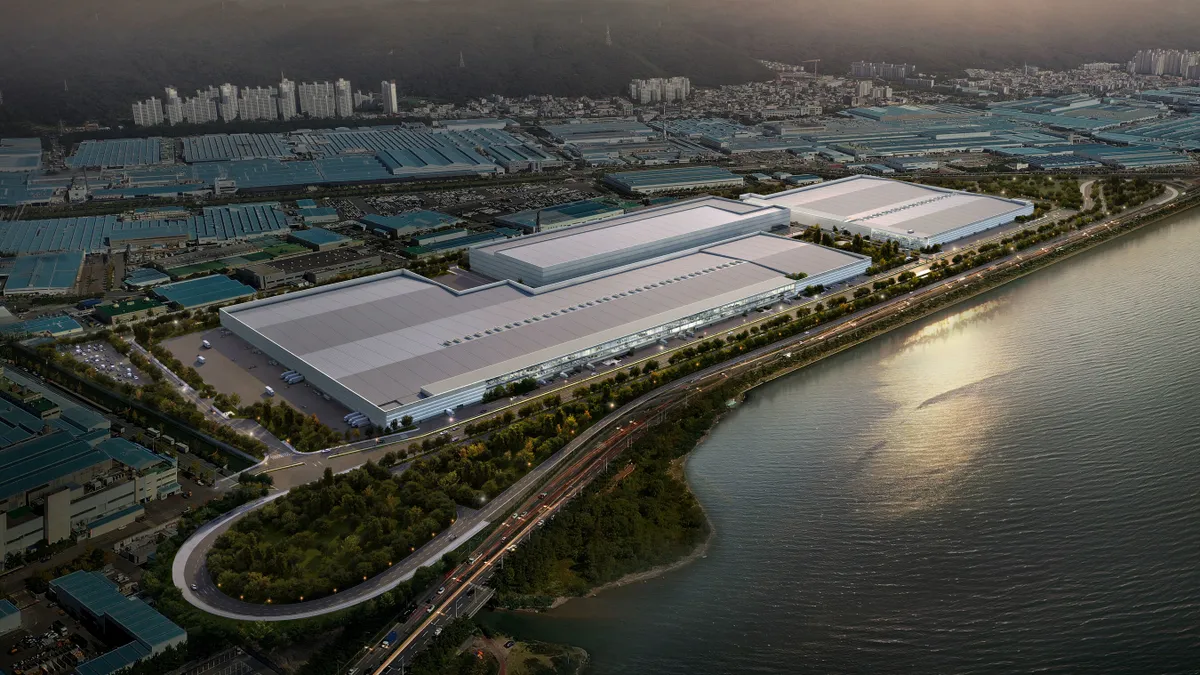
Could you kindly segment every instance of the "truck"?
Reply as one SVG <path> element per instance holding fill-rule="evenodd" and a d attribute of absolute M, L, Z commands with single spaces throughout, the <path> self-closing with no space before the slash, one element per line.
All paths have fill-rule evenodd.
<path fill-rule="evenodd" d="M 199 354 L 196 358 L 197 363 L 203 365 L 206 361 L 205 357 Z"/>
<path fill-rule="evenodd" d="M 264 390 L 265 395 L 269 396 L 273 396 L 275 395 L 275 391 L 272 387 L 268 386 L 266 386 Z"/>
<path fill-rule="evenodd" d="M 381 643 L 381 648 L 387 649 L 391 645 L 396 643 L 398 636 L 397 632 L 394 630 L 387 634 Z"/>
<path fill-rule="evenodd" d="M 210 341 L 206 340 L 202 340 L 202 347 L 205 349 L 210 349 L 212 346 Z"/>

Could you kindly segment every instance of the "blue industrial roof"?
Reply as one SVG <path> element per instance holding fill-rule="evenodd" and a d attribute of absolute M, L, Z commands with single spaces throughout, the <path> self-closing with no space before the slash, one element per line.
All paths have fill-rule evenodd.
<path fill-rule="evenodd" d="M 99 444 L 97 448 L 113 459 L 136 470 L 142 470 L 164 462 L 163 458 L 140 445 L 119 437 L 113 437 Z"/>
<path fill-rule="evenodd" d="M 0 399 L 0 449 L 19 443 L 41 432 L 46 425 L 40 418 L 4 399 Z"/>
<path fill-rule="evenodd" d="M 80 570 L 51 581 L 50 585 L 56 594 L 64 593 L 74 599 L 90 614 L 98 618 L 104 617 L 121 628 L 143 646 L 151 650 L 186 635 L 185 631 L 139 599 L 126 598 L 111 581 L 99 573 Z"/>
<path fill-rule="evenodd" d="M 55 336 L 82 331 L 82 326 L 74 319 L 65 315 L 55 315 L 57 316 L 42 317 L 0 326 L 0 333 L 14 334 L 27 333 L 34 335 L 39 335 L 46 333 Z"/>
<path fill-rule="evenodd" d="M 125 669 L 150 655 L 150 650 L 135 641 L 122 646 L 76 666 L 75 674 L 80 675 L 110 675 Z"/>
<path fill-rule="evenodd" d="M 406 248 L 406 252 L 413 255 L 420 255 L 442 251 L 448 251 L 466 248 L 497 240 L 521 235 L 520 231 L 508 228 L 499 227 L 487 232 L 466 232 L 461 236 L 452 239 Z"/>
<path fill-rule="evenodd" d="M 18 614 L 20 610 L 12 603 L 5 599 L 0 600 L 0 617 L 5 617 Z"/>
<path fill-rule="evenodd" d="M 128 272 L 123 283 L 137 287 L 146 287 L 166 282 L 170 280 L 170 276 L 158 270 L 151 268 L 138 268 Z"/>
<path fill-rule="evenodd" d="M 246 285 L 227 276 L 215 275 L 162 285 L 154 289 L 154 294 L 166 301 L 188 308 L 200 307 L 254 295 L 255 291 L 252 287 Z"/>
<path fill-rule="evenodd" d="M 348 241 L 348 238 L 334 232 L 321 228 L 314 227 L 304 230 L 298 230 L 291 232 L 291 236 L 296 239 L 319 246 L 329 244 Z"/>
<path fill-rule="evenodd" d="M 86 140 L 80 143 L 73 154 L 67 158 L 67 165 L 73 168 L 102 167 L 125 167 L 151 165 L 165 163 L 162 158 L 163 139 L 155 137 L 138 139 Z"/>
<path fill-rule="evenodd" d="M 309 208 L 317 206 L 317 202 L 312 199 L 301 199 L 296 201 L 297 207 L 302 208 Z"/>
<path fill-rule="evenodd" d="M 84 442 L 75 438 L 70 433 L 55 431 L 47 435 L 35 437 L 0 450 L 0 500 L 6 499 L 107 460 L 108 456 Z"/>
<path fill-rule="evenodd" d="M 426 210 L 421 210 L 390 216 L 371 214 L 358 219 L 372 228 L 396 231 L 406 231 L 410 229 L 430 229 L 462 222 L 458 217 L 438 212 Z"/>
<path fill-rule="evenodd" d="M 34 171 L 40 168 L 42 148 L 40 138 L 0 138 L 0 171 Z"/>
<path fill-rule="evenodd" d="M 621 214 L 625 211 L 620 207 L 599 199 L 591 199 L 555 205 L 541 209 L 533 209 L 505 215 L 497 218 L 497 222 L 516 225 L 527 228 L 534 228 L 539 220 L 539 212 L 542 226 L 552 226 L 561 222 L 596 217 Z"/>
<path fill-rule="evenodd" d="M 299 215 L 305 218 L 314 217 L 337 216 L 338 212 L 336 208 L 332 207 L 305 207 L 299 209 Z"/>
<path fill-rule="evenodd" d="M 288 146 L 284 137 L 278 134 L 259 134 L 241 133 L 239 134 L 215 134 L 185 137 L 183 141 L 183 152 L 184 160 L 190 163 L 229 160 L 284 158 L 293 156 L 293 152 Z"/>
<path fill-rule="evenodd" d="M 71 288 L 76 282 L 83 267 L 84 255 L 83 251 L 68 251 L 66 252 L 18 256 L 14 261 L 4 288 L 6 293 L 40 291 L 64 291 Z"/>

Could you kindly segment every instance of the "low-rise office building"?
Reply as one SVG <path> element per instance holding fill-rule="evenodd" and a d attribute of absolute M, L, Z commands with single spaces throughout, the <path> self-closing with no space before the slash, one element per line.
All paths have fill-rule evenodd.
<path fill-rule="evenodd" d="M 169 310 L 161 302 L 148 298 L 134 298 L 129 300 L 117 301 L 97 305 L 93 310 L 93 316 L 103 323 L 110 325 L 117 325 L 131 323 L 163 313 Z"/>

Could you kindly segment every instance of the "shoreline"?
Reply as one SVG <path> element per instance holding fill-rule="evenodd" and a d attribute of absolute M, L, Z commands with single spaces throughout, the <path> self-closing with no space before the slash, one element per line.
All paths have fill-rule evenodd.
<path fill-rule="evenodd" d="M 520 611 L 546 612 L 557 608 L 572 600 L 594 597 L 605 591 L 660 577 L 684 567 L 706 556 L 716 535 L 716 529 L 706 509 L 693 490 L 692 486 L 686 477 L 686 466 L 694 451 L 707 440 L 713 429 L 729 411 L 727 410 L 720 413 L 693 448 L 672 462 L 671 476 L 681 482 L 696 501 L 704 517 L 707 529 L 704 539 L 685 555 L 672 562 L 659 565 L 643 571 L 629 573 L 615 580 L 593 588 L 583 595 L 577 596 L 557 596 L 548 608 L 537 610 L 515 610 Z"/>
<path fill-rule="evenodd" d="M 1060 257 L 1053 257 L 1016 275 L 985 283 L 973 292 L 912 316 L 906 320 L 883 328 L 851 343 L 794 366 L 783 368 L 752 383 L 736 395 L 739 404 L 755 389 L 786 375 L 790 374 L 863 343 L 941 311 L 951 308 L 971 299 L 1080 254 L 1091 251 L 1110 241 L 1160 223 L 1166 219 L 1200 210 L 1200 204 L 1193 204 L 1180 210 L 1155 216 L 1133 227 L 1116 231 L 1107 236 L 1091 242 Z M 705 507 L 696 496 L 683 471 L 692 454 L 709 436 L 714 428 L 733 407 L 717 414 L 712 424 L 692 449 L 680 457 L 679 475 L 675 477 L 681 480 L 700 506 L 709 529 L 708 535 L 693 551 L 677 560 L 642 571 L 628 574 L 614 581 L 600 585 L 579 596 L 557 596 L 548 608 L 536 610 L 515 610 L 522 611 L 547 612 L 561 606 L 573 599 L 594 597 L 603 591 L 656 578 L 681 568 L 705 556 L 715 536 L 715 529 Z"/>

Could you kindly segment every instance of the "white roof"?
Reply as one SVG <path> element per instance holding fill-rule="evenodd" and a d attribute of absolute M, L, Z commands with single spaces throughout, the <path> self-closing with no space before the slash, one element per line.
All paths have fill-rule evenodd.
<path fill-rule="evenodd" d="M 932 187 L 872 176 L 860 175 L 764 196 L 755 196 L 753 202 L 789 207 L 794 211 L 885 230 L 904 232 L 911 229 L 916 234 L 928 237 L 996 216 L 1017 211 L 1027 207 L 1026 203 L 1016 200 Z"/>
<path fill-rule="evenodd" d="M 708 197 L 619 216 L 592 223 L 527 237 L 508 240 L 480 248 L 481 252 L 500 255 L 532 265 L 544 268 L 642 247 L 677 236 L 714 230 L 764 213 L 763 207 L 727 199 Z"/>
<path fill-rule="evenodd" d="M 486 381 L 594 345 L 792 283 L 781 272 L 805 272 L 812 276 L 858 262 L 858 257 L 770 235 L 751 235 L 746 239 L 590 280 L 526 291 L 507 281 L 462 292 L 401 273 L 390 273 L 223 309 L 227 317 L 245 325 L 374 404 L 384 408 L 417 400 L 421 392 L 433 395 Z M 764 261 L 756 264 L 738 256 L 741 252 Z"/>

